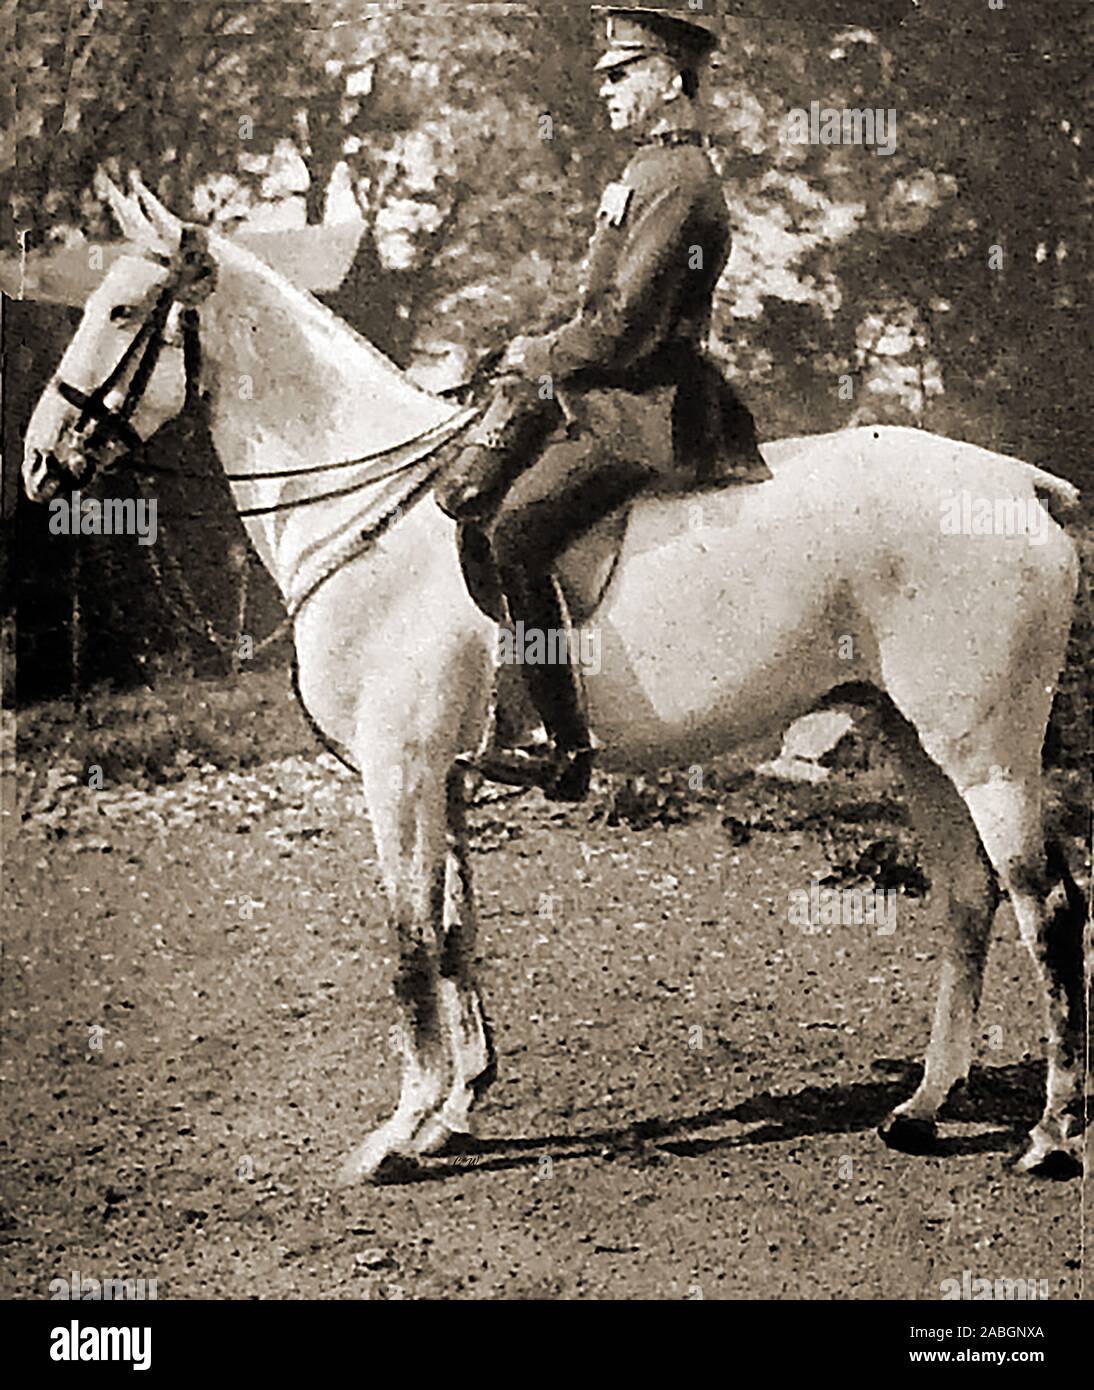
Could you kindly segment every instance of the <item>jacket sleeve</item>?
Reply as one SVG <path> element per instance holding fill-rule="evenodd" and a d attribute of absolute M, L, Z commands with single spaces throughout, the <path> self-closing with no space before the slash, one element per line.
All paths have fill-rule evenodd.
<path fill-rule="evenodd" d="M 534 378 L 550 375 L 563 379 L 588 369 L 611 374 L 631 367 L 664 343 L 673 324 L 681 289 L 687 276 L 694 273 L 689 267 L 690 246 L 695 239 L 695 200 L 691 189 L 674 187 L 657 192 L 622 230 L 625 239 L 610 286 L 589 298 L 576 317 L 554 332 L 531 341 L 525 353 L 524 375 Z"/>

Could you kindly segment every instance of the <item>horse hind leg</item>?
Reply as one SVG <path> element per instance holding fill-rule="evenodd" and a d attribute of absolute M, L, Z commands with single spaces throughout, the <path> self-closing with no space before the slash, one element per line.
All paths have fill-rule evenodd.
<path fill-rule="evenodd" d="M 1061 846 L 1043 842 L 1039 771 L 1021 780 L 1002 775 L 964 791 L 966 800 L 1012 904 L 1022 938 L 1030 953 L 1044 993 L 1047 1042 L 1047 1071 L 1044 1109 L 1017 1164 L 1018 1170 L 1056 1178 L 1081 1174 L 1082 1113 L 1087 1013 L 1083 939 L 1086 907 L 1082 894 L 1072 878 Z"/>
<path fill-rule="evenodd" d="M 914 729 L 892 709 L 887 720 L 890 742 L 903 767 L 907 802 L 932 884 L 928 908 L 943 930 L 945 944 L 938 995 L 922 1079 L 913 1096 L 895 1109 L 878 1131 L 888 1145 L 906 1152 L 930 1152 L 936 1143 L 936 1116 L 954 1088 L 967 1079 L 972 1057 L 973 1030 L 982 990 L 983 974 L 993 918 L 1000 899 L 998 885 L 969 810 L 949 777 L 925 754 Z"/>
<path fill-rule="evenodd" d="M 1083 946 L 1085 905 L 1059 847 L 1045 845 L 1041 810 L 1040 731 L 1033 713 L 998 707 L 998 719 L 980 724 L 977 738 L 957 744 L 939 739 L 945 773 L 926 756 L 910 723 L 900 720 L 912 815 L 922 837 L 937 893 L 940 870 L 951 927 L 923 1080 L 911 1099 L 896 1109 L 881 1132 L 892 1146 L 921 1151 L 933 1142 L 935 1118 L 950 1089 L 967 1075 L 971 1054 L 972 1026 L 978 1001 L 996 890 L 990 871 L 1013 907 L 1022 938 L 1032 957 L 1046 1005 L 1047 1077 L 1044 1111 L 1017 1166 L 1021 1171 L 1068 1177 L 1081 1169 L 1079 1113 L 1082 1101 L 1086 1016 Z M 927 715 L 915 728 L 931 728 Z"/>

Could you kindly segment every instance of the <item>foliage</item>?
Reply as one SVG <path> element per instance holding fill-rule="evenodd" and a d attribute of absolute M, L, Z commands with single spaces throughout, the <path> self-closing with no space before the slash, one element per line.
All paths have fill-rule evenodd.
<path fill-rule="evenodd" d="M 70 700 L 45 701 L 18 716 L 15 753 L 24 769 L 45 764 L 56 774 L 86 781 L 89 766 L 101 766 L 106 782 L 164 782 L 180 778 L 188 768 L 211 765 L 219 769 L 247 769 L 291 755 L 316 752 L 317 744 L 293 696 L 285 672 L 240 676 L 230 682 L 195 681 L 191 676 L 161 679 L 154 687 L 123 693 L 101 687 L 91 692 L 77 708 Z"/>
<path fill-rule="evenodd" d="M 170 205 L 201 220 L 270 227 L 355 217 L 365 224 L 357 261 L 331 306 L 431 386 L 462 378 L 474 354 L 513 334 L 548 326 L 570 310 L 599 193 L 630 154 L 606 133 L 591 69 L 600 29 L 585 5 L 368 3 L 364 0 L 187 0 L 31 0 L 13 9 L 3 62 L 15 85 L 0 137 L 3 237 L 10 251 L 18 227 L 31 247 L 114 235 L 92 188 L 98 168 L 119 177 L 135 166 Z M 708 84 L 708 119 L 735 224 L 735 251 L 716 303 L 715 348 L 742 382 L 767 438 L 880 419 L 917 424 L 1042 463 L 1094 491 L 1084 426 L 1091 391 L 1083 353 L 1090 176 L 1082 160 L 1086 131 L 1082 97 L 1092 10 L 1077 0 L 1033 0 L 996 9 L 978 0 L 921 0 L 915 6 L 782 0 L 778 20 L 728 19 Z M 865 145 L 795 143 L 790 115 L 817 106 L 895 112 L 897 141 L 890 155 Z M 1063 723 L 1076 725 L 1090 710 L 1076 673 L 1067 677 Z"/>
<path fill-rule="evenodd" d="M 359 263 L 334 305 L 401 362 L 457 376 L 471 350 L 559 317 L 569 306 L 597 192 L 626 156 L 606 138 L 589 69 L 598 35 L 586 6 L 376 4 L 360 0 L 163 4 L 158 0 L 102 0 L 97 6 L 42 0 L 15 15 L 16 108 L 3 137 L 16 223 L 40 240 L 108 230 L 91 190 L 96 166 L 117 174 L 134 164 L 172 206 L 223 222 L 320 221 L 325 211 L 366 220 Z M 768 434 L 832 427 L 857 419 L 895 418 L 980 440 L 1080 476 L 1085 466 L 1075 402 L 1088 389 L 1074 351 L 1085 285 L 1081 230 L 1089 199 L 1081 102 L 1087 7 L 1069 0 L 992 9 L 977 0 L 923 0 L 894 28 L 847 23 L 840 7 L 782 5 L 780 21 L 729 19 L 708 86 L 711 124 L 737 224 L 736 252 L 721 292 L 716 329 L 723 354 L 748 382 Z M 895 112 L 896 150 L 793 142 L 789 113 L 818 106 Z"/>

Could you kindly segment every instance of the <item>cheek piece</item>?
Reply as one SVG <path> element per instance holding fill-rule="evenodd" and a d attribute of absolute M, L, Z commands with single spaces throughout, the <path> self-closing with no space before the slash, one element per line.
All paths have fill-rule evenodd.
<path fill-rule="evenodd" d="M 216 269 L 202 228 L 190 226 L 183 228 L 178 251 L 168 263 L 171 272 L 157 296 L 152 308 L 110 375 L 90 394 L 59 379 L 55 385 L 61 397 L 81 411 L 76 427 L 77 435 L 86 435 L 82 452 L 93 455 L 109 444 L 119 445 L 128 453 L 139 453 L 145 443 L 129 423 L 145 392 L 163 348 L 167 320 L 174 304 L 181 303 L 187 406 L 197 393 L 200 374 L 200 349 L 198 331 L 198 307 L 216 288 Z M 131 371 L 131 376 L 120 405 L 113 409 L 105 402 L 112 391 L 119 388 Z"/>

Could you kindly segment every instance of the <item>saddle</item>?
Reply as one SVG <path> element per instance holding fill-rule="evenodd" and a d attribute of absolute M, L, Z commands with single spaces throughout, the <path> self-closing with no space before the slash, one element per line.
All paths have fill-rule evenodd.
<path fill-rule="evenodd" d="M 563 553 L 556 564 L 555 573 L 572 624 L 577 628 L 590 621 L 604 599 L 618 565 L 634 502 L 616 511 L 581 535 Z M 457 541 L 461 565 L 468 593 L 481 611 L 495 622 L 507 623 L 509 615 L 493 556 L 489 530 L 475 520 L 458 523 Z"/>
<path fill-rule="evenodd" d="M 605 598 L 617 569 L 634 502 L 622 507 L 578 537 L 559 557 L 554 571 L 572 628 L 578 629 L 589 622 Z M 478 608 L 493 621 L 507 625 L 511 620 L 494 561 L 489 531 L 476 521 L 464 521 L 457 524 L 457 543 L 466 589 Z M 494 738 L 503 746 L 522 747 L 534 741 L 541 723 L 519 665 L 501 663 L 496 667 L 493 704 Z"/>
<path fill-rule="evenodd" d="M 505 492 L 554 436 L 592 433 L 603 440 L 641 435 L 652 469 L 651 486 L 640 495 L 701 491 L 736 482 L 760 482 L 772 477 L 760 453 L 754 417 L 714 362 L 689 343 L 678 343 L 659 357 L 640 382 L 617 382 L 615 390 L 596 389 L 581 396 L 579 419 L 562 402 L 543 404 L 525 381 L 513 377 L 496 382 L 493 400 L 473 440 L 486 448 L 487 460 L 450 471 L 437 487 L 438 503 L 458 524 L 458 547 L 467 589 L 475 604 L 495 622 L 509 620 L 490 545 L 491 520 Z M 555 574 L 574 626 L 588 622 L 602 602 L 616 568 L 634 500 L 578 536 L 556 563 Z"/>

